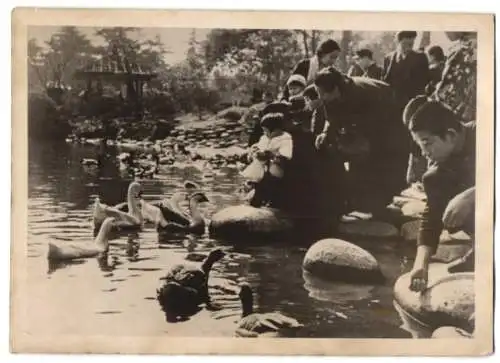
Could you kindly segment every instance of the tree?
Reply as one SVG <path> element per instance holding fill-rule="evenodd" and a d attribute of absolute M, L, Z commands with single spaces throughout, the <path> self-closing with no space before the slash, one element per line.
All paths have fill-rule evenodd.
<path fill-rule="evenodd" d="M 218 33 L 209 33 L 209 38 L 212 43 L 224 44 L 230 34 L 233 38 L 233 47 L 223 55 L 219 55 L 212 67 L 210 73 L 212 82 L 216 88 L 224 92 L 232 98 L 233 104 L 252 98 L 255 89 L 261 89 L 265 88 L 276 91 L 290 73 L 297 62 L 304 56 L 296 32 L 290 30 L 256 29 L 254 30 L 233 30 L 219 34 L 223 39 L 217 40 Z"/>
<path fill-rule="evenodd" d="M 293 31 L 289 30 L 261 30 L 249 36 L 250 47 L 256 51 L 256 58 L 262 62 L 262 73 L 267 81 L 276 86 L 280 85 L 285 77 L 287 77 L 295 65 L 303 56 L 299 43 Z"/>
<path fill-rule="evenodd" d="M 112 54 L 115 48 L 119 48 L 131 62 L 136 62 L 138 54 L 140 51 L 141 45 L 139 41 L 131 38 L 129 33 L 135 33 L 140 29 L 135 27 L 113 27 L 109 28 L 99 28 L 94 34 L 104 39 L 104 45 L 97 47 L 99 55 L 106 56 Z"/>
<path fill-rule="evenodd" d="M 181 62 L 170 67 L 164 66 L 159 76 L 162 84 L 160 92 L 169 95 L 178 109 L 187 112 L 196 112 L 201 120 L 202 112 L 206 110 L 212 110 L 217 102 L 215 90 L 210 87 L 208 80 L 209 76 L 203 49 L 204 44 L 196 41 L 196 32 L 193 28 L 189 41 L 189 46 L 186 55 L 186 59 Z"/>
<path fill-rule="evenodd" d="M 94 51 L 94 48 L 89 40 L 84 34 L 80 33 L 76 27 L 68 26 L 60 28 L 49 40 L 45 42 L 46 49 L 40 46 L 35 39 L 28 40 L 28 57 L 31 71 L 30 76 L 30 86 L 40 88 L 45 90 L 51 87 L 60 87 L 73 84 L 73 72 L 85 61 L 89 59 Z"/>
<path fill-rule="evenodd" d="M 427 32 L 423 32 L 419 41 L 417 48 L 418 49 L 421 51 L 423 51 L 430 45 L 431 41 L 431 36 L 430 32 L 426 31 Z"/>
<path fill-rule="evenodd" d="M 394 40 L 395 32 L 352 32 L 351 37 L 351 43 L 349 47 L 351 49 L 351 53 L 356 50 L 365 47 L 371 49 L 373 53 L 373 58 L 378 64 L 382 64 L 385 55 L 386 55 L 395 49 L 396 45 Z"/>
<path fill-rule="evenodd" d="M 42 47 L 38 45 L 36 38 L 31 38 L 28 42 L 28 49 L 27 53 L 28 57 L 28 86 L 30 91 L 41 90 L 39 91 L 45 90 L 45 87 L 48 80 L 47 80 L 43 71 L 42 70 L 44 63 L 42 52 Z"/>
<path fill-rule="evenodd" d="M 339 62 L 339 66 L 342 72 L 347 72 L 349 56 L 350 49 L 352 49 L 352 31 L 342 31 L 342 37 L 340 42 L 341 54 L 340 54 L 338 62 Z"/>
<path fill-rule="evenodd" d="M 94 33 L 103 39 L 104 44 L 97 49 L 101 57 L 109 58 L 122 64 L 126 72 L 130 74 L 137 65 L 143 70 L 152 73 L 160 73 L 165 67 L 164 55 L 169 51 L 161 40 L 158 34 L 152 39 L 141 39 L 140 32 L 140 28 L 132 27 L 111 27 L 109 28 L 100 28 Z M 127 98 L 137 103 L 140 91 L 130 77 L 125 80 L 127 91 Z M 155 88 L 161 88 L 161 80 L 155 80 L 151 82 L 150 87 Z M 116 84 L 113 86 L 122 86 Z"/>
<path fill-rule="evenodd" d="M 88 38 L 83 34 L 74 26 L 66 26 L 61 28 L 59 32 L 55 33 L 46 43 L 49 48 L 45 56 L 45 63 L 48 68 L 47 70 L 50 75 L 48 78 L 56 84 L 70 84 L 72 81 L 73 72 L 85 62 L 89 60 L 95 49 Z"/>
<path fill-rule="evenodd" d="M 258 29 L 212 29 L 205 40 L 202 44 L 204 57 L 208 68 L 212 68 L 217 62 L 223 60 L 226 54 L 236 50 L 245 48 L 249 45 L 247 40 L 250 35 L 259 31 Z"/>
<path fill-rule="evenodd" d="M 312 57 L 315 53 L 320 42 L 333 34 L 333 31 L 309 30 L 305 30 L 300 30 L 294 31 L 299 35 L 302 40 L 302 45 L 306 58 Z"/>

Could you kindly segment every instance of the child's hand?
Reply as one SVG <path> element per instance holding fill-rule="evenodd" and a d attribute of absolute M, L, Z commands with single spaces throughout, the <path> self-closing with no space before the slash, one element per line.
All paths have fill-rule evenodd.
<path fill-rule="evenodd" d="M 271 159 L 272 162 L 278 165 L 281 165 L 285 163 L 286 158 L 281 155 L 277 154 L 278 155 L 273 155 Z"/>
<path fill-rule="evenodd" d="M 253 158 L 257 157 L 256 156 L 256 154 L 259 150 L 259 149 L 257 145 L 252 145 L 249 150 L 247 157 L 248 161 L 251 162 Z"/>
<path fill-rule="evenodd" d="M 262 151 L 264 150 L 258 150 L 255 155 L 258 160 L 261 161 L 266 161 L 270 159 L 272 155 L 269 150 Z"/>
<path fill-rule="evenodd" d="M 258 145 L 255 144 L 250 147 L 250 152 L 257 152 L 259 149 Z"/>

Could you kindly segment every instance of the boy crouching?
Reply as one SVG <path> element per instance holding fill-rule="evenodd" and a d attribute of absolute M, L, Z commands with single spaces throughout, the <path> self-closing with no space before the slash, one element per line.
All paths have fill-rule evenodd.
<path fill-rule="evenodd" d="M 408 120 L 408 126 L 415 141 L 419 146 L 424 156 L 430 161 L 429 166 L 423 177 L 423 185 L 427 198 L 427 202 L 417 240 L 418 248 L 411 275 L 411 284 L 410 289 L 414 291 L 422 291 L 427 287 L 428 277 L 428 269 L 430 257 L 435 254 L 443 228 L 453 233 L 461 230 L 474 237 L 475 220 L 475 121 L 465 124 L 459 121 L 456 115 L 443 104 L 435 101 L 429 101 L 421 96 L 410 101 L 406 107 L 414 109 Z M 463 258 L 456 261 L 450 272 L 462 269 L 466 262 L 471 262 L 473 255 L 472 250 Z"/>

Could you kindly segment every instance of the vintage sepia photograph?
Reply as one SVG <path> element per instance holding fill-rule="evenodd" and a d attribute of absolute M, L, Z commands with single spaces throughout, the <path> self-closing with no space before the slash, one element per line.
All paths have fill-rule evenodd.
<path fill-rule="evenodd" d="M 23 216 L 13 236 L 12 300 L 11 349 L 21 352 L 193 353 L 257 352 L 240 345 L 259 337 L 277 340 L 279 354 L 327 354 L 324 338 L 332 341 L 338 354 L 349 354 L 349 340 L 373 341 L 365 354 L 406 352 L 406 347 L 436 346 L 441 355 L 467 354 L 482 355 L 492 352 L 493 260 L 493 61 L 493 16 L 473 15 L 371 14 L 372 22 L 345 15 L 342 22 L 329 22 L 327 12 L 299 26 L 300 16 L 287 14 L 273 26 L 270 17 L 246 14 L 247 20 L 233 27 L 222 12 L 207 13 L 179 12 L 169 27 L 169 12 L 157 12 L 150 22 L 147 13 L 128 10 L 121 15 L 100 10 L 80 18 L 78 10 L 20 10 L 13 15 L 14 99 L 18 99 L 13 128 L 17 172 L 13 169 L 13 215 Z M 201 343 L 201 348 L 189 349 L 203 338 L 225 338 L 226 343 Z M 374 348 L 383 341 L 395 341 L 401 348 Z M 270 344 L 259 352 L 275 352 Z M 142 339 L 142 346 L 127 339 Z"/>

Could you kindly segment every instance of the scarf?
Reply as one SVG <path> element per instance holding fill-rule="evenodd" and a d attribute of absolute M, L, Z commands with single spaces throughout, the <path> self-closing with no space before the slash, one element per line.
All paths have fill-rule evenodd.
<path fill-rule="evenodd" d="M 313 82 L 316 75 L 319 70 L 320 66 L 319 65 L 319 60 L 317 56 L 315 55 L 309 59 L 309 69 L 307 77 L 307 83 L 309 84 Z"/>

